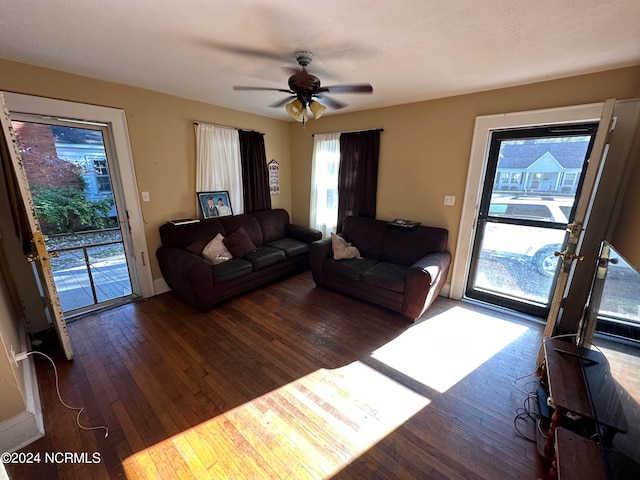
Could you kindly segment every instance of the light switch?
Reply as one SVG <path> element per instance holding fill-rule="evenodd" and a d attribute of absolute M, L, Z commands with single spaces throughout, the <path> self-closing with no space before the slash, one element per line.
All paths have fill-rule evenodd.
<path fill-rule="evenodd" d="M 455 204 L 455 199 L 456 197 L 452 195 L 445 195 L 444 200 L 444 205 L 449 206 L 454 206 Z"/>
<path fill-rule="evenodd" d="M 143 202 L 150 202 L 150 199 L 149 192 L 145 192 L 147 191 L 141 193 Z"/>

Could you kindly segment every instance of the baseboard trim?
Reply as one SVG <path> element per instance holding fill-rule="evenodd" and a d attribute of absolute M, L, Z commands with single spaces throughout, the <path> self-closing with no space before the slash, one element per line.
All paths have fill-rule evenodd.
<path fill-rule="evenodd" d="M 45 431 L 36 372 L 34 362 L 31 355 L 22 361 L 26 402 L 26 409 L 22 412 L 0 423 L 0 452 L 14 452 L 26 446 L 44 436 Z M 26 335 L 21 326 L 20 331 L 21 343 L 24 351 L 28 350 Z"/>
<path fill-rule="evenodd" d="M 450 290 L 451 286 L 449 283 L 445 283 L 439 294 L 439 296 L 442 296 L 448 298 L 450 297 Z"/>
<path fill-rule="evenodd" d="M 160 278 L 158 279 L 154 279 L 153 281 L 154 291 L 155 295 L 157 295 L 167 292 L 171 290 L 169 286 L 165 282 L 164 278 Z"/>

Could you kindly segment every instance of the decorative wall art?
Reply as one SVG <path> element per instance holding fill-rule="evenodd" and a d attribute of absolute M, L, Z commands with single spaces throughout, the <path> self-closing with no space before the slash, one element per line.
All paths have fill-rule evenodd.
<path fill-rule="evenodd" d="M 212 218 L 224 216 L 229 216 L 233 215 L 231 204 L 228 191 L 215 191 L 211 192 L 197 192 L 197 195 L 203 218 Z"/>
<path fill-rule="evenodd" d="M 271 195 L 279 195 L 280 193 L 279 163 L 273 158 L 268 164 L 269 178 L 269 186 Z"/>

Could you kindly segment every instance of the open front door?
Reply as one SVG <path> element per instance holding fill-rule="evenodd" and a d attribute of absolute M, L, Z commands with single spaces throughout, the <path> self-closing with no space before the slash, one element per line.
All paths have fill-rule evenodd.
<path fill-rule="evenodd" d="M 27 261 L 32 262 L 39 281 L 44 307 L 48 318 L 55 328 L 67 359 L 72 359 L 73 353 L 63 313 L 55 286 L 48 253 L 45 246 L 45 239 L 42 233 L 39 222 L 36 216 L 32 197 L 21 159 L 15 136 L 11 124 L 10 114 L 6 105 L 4 94 L 0 92 L 0 110 L 1 136 L 0 149 L 2 156 L 2 161 L 10 164 L 7 174 L 7 182 L 14 182 L 16 193 L 12 199 L 12 209 L 19 222 L 24 222 L 31 235 L 31 249 L 26 256 Z"/>
<path fill-rule="evenodd" d="M 580 252 L 585 226 L 588 219 L 589 209 L 597 183 L 598 177 L 607 153 L 607 147 L 610 135 L 615 103 L 615 99 L 608 99 L 603 106 L 603 111 L 598 126 L 596 135 L 586 171 L 581 193 L 577 202 L 573 222 L 567 226 L 569 237 L 564 252 L 556 252 L 557 256 L 561 257 L 562 263 L 550 306 L 549 313 L 544 331 L 544 336 L 549 337 L 553 335 L 557 325 L 562 316 L 563 304 L 568 286 L 575 269 L 576 261 L 583 261 Z M 537 363 L 540 365 L 543 360 L 543 351 L 541 348 Z"/>

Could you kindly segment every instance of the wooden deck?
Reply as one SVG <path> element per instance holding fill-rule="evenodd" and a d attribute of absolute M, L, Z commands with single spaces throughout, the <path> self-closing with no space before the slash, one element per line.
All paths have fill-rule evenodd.
<path fill-rule="evenodd" d="M 65 362 L 50 334 L 42 349 L 52 354 L 60 368 L 62 397 L 67 403 L 87 409 L 80 417 L 82 425 L 107 425 L 110 435 L 104 439 L 104 430 L 84 431 L 75 426 L 75 412 L 66 409 L 57 400 L 51 366 L 44 359 L 36 358 L 47 435 L 22 451 L 42 454 L 60 452 L 86 453 L 87 460 L 98 457 L 99 463 L 69 462 L 6 466 L 11 479 L 146 479 L 150 478 L 289 479 L 534 479 L 545 476 L 546 469 L 534 445 L 514 431 L 514 416 L 525 400 L 526 379 L 514 386 L 514 380 L 533 371 L 543 328 L 440 297 L 419 323 L 412 326 L 392 312 L 328 290 L 315 288 L 309 271 L 231 300 L 206 314 L 196 312 L 169 293 L 88 317 L 68 325 L 76 359 Z M 533 424 L 519 424 L 524 433 L 534 438 Z"/>
<path fill-rule="evenodd" d="M 92 263 L 90 267 L 96 296 L 94 300 L 89 269 L 83 257 L 79 256 L 78 251 L 61 253 L 61 259 L 66 261 L 65 266 L 59 265 L 60 260 L 54 259 L 52 263 L 53 267 L 53 274 L 60 301 L 64 312 L 69 312 L 99 303 L 130 295 L 132 291 L 128 268 L 124 254 L 118 255 Z"/>

